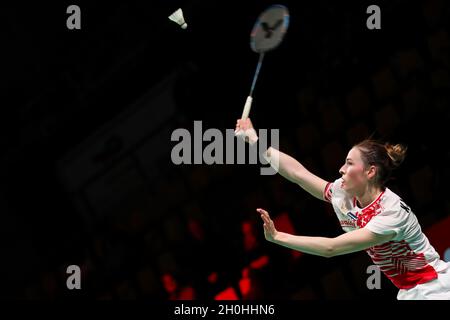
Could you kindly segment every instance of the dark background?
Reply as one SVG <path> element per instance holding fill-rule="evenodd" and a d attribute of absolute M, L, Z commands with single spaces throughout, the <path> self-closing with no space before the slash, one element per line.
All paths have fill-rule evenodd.
<path fill-rule="evenodd" d="M 174 165 L 170 160 L 172 130 L 180 127 L 193 131 L 193 120 L 202 120 L 203 128 L 231 129 L 240 115 L 249 90 L 258 55 L 249 48 L 249 33 L 258 14 L 273 2 L 265 1 L 159 1 L 137 2 L 23 3 L 1 7 L 2 69 L 0 205 L 2 297 L 24 299 L 193 299 L 235 298 L 244 299 L 337 299 L 356 298 L 395 299 L 398 290 L 383 276 L 382 290 L 368 290 L 366 268 L 372 263 L 364 252 L 328 259 L 305 255 L 265 242 L 256 207 L 266 207 L 281 228 L 301 235 L 334 236 L 342 233 L 330 205 L 316 200 L 281 176 L 260 176 L 258 165 Z M 449 248 L 448 238 L 438 231 L 438 224 L 449 216 L 448 186 L 450 153 L 448 143 L 450 77 L 449 4 L 443 0 L 415 1 L 315 1 L 284 1 L 292 14 L 286 38 L 277 50 L 267 53 L 256 88 L 251 118 L 257 128 L 280 128 L 280 149 L 298 159 L 310 170 L 330 182 L 339 176 L 338 171 L 351 145 L 373 134 L 375 138 L 408 145 L 408 156 L 389 186 L 411 206 L 435 248 Z M 69 291 L 66 287 L 66 267 L 75 264 L 82 268 L 82 290 Z M 366 7 L 371 4 L 380 5 L 382 30 L 366 29 Z M 73 3 L 81 7 L 81 30 L 66 29 L 66 8 Z M 184 31 L 166 17 L 180 6 L 190 27 Z"/>

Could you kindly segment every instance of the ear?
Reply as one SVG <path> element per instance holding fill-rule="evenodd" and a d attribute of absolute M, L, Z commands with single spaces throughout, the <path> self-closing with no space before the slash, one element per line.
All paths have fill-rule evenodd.
<path fill-rule="evenodd" d="M 367 172 L 367 178 L 370 180 L 375 178 L 377 171 L 377 167 L 373 165 L 371 165 L 366 172 Z"/>

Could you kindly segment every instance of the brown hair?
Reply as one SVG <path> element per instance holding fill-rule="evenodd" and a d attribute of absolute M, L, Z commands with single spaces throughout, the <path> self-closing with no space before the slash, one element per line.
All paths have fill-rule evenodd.
<path fill-rule="evenodd" d="M 371 139 L 367 139 L 355 145 L 360 151 L 362 160 L 367 167 L 373 165 L 377 167 L 377 172 L 375 178 L 375 183 L 383 188 L 384 188 L 386 183 L 390 178 L 392 171 L 402 163 L 406 155 L 407 147 L 400 144 L 396 144 L 384 143 Z"/>

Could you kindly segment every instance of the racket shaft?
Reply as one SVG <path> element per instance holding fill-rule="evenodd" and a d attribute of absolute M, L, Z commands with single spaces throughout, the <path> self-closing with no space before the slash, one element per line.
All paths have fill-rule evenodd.
<path fill-rule="evenodd" d="M 264 53 L 260 53 L 257 66 L 255 72 L 252 83 L 249 96 L 252 96 L 258 77 L 262 64 L 264 57 Z"/>
<path fill-rule="evenodd" d="M 248 96 L 245 104 L 241 118 L 242 119 L 244 120 L 247 119 L 250 112 L 251 107 L 253 99 L 251 96 Z"/>

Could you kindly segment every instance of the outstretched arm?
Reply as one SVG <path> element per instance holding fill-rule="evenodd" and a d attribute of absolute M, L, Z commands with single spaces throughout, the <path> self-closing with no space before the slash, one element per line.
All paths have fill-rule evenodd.
<path fill-rule="evenodd" d="M 379 235 L 365 228 L 360 229 L 346 233 L 334 238 L 319 237 L 297 236 L 277 231 L 267 211 L 261 209 L 257 209 L 264 223 L 264 230 L 265 238 L 269 241 L 297 251 L 324 257 L 331 257 L 361 251 L 373 246 L 378 245 L 390 241 L 395 235 L 394 233 L 386 235 Z"/>
<path fill-rule="evenodd" d="M 315 197 L 321 200 L 325 200 L 323 195 L 325 187 L 328 183 L 327 181 L 315 175 L 306 169 L 302 164 L 292 157 L 270 146 L 266 153 L 267 157 L 270 161 L 275 158 L 278 159 L 279 169 L 279 174 L 288 180 L 297 184 L 303 189 Z"/>
<path fill-rule="evenodd" d="M 273 162 L 273 159 L 277 159 L 279 174 L 288 180 L 297 184 L 309 193 L 320 200 L 324 200 L 323 193 L 328 182 L 307 170 L 300 162 L 288 155 L 272 147 L 269 147 L 265 155 L 269 162 Z M 246 141 L 252 143 L 256 143 L 258 137 L 249 118 L 244 120 L 238 119 L 236 125 L 236 132 L 242 130 L 246 133 L 245 136 Z"/>

